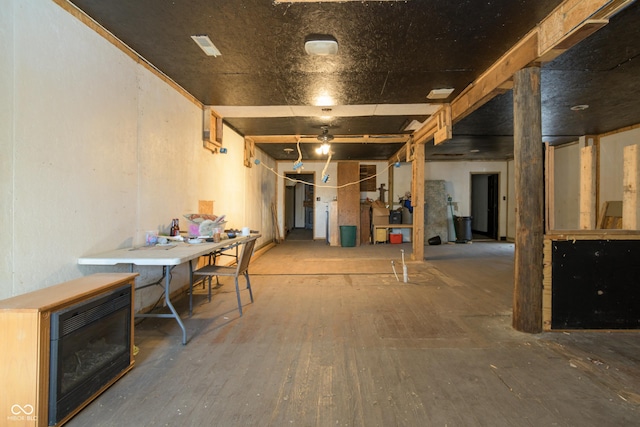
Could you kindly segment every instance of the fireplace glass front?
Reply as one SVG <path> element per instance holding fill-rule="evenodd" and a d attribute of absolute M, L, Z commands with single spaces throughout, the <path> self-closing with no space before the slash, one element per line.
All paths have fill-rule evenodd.
<path fill-rule="evenodd" d="M 49 425 L 55 425 L 111 381 L 130 366 L 131 320 L 131 287 L 127 285 L 113 291 L 57 312 L 52 313 L 51 319 L 49 407 Z"/>

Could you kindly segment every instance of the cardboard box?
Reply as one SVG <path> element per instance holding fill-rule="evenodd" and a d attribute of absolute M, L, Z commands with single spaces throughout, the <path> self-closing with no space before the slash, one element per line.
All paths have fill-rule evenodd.
<path fill-rule="evenodd" d="M 372 207 L 372 224 L 377 225 L 389 225 L 389 211 L 387 208 L 377 207 Z"/>

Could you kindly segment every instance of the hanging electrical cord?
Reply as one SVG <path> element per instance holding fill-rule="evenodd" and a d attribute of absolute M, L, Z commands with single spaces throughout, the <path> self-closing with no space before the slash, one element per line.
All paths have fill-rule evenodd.
<path fill-rule="evenodd" d="M 254 162 L 257 165 L 261 165 L 270 171 L 277 176 L 286 180 L 296 183 L 300 183 L 313 186 L 319 188 L 339 189 L 347 187 L 351 185 L 355 185 L 367 180 L 372 179 L 386 172 L 390 168 L 395 165 L 390 164 L 383 170 L 375 174 L 359 180 L 341 185 L 340 186 L 322 185 L 311 183 L 286 176 L 280 174 L 272 168 L 262 163 L 259 159 L 255 159 Z"/>
<path fill-rule="evenodd" d="M 322 178 L 322 182 L 324 183 L 328 182 L 329 178 L 329 175 L 327 174 L 327 170 L 331 160 L 332 154 L 332 152 L 329 152 L 327 161 L 321 174 Z"/>
<path fill-rule="evenodd" d="M 299 172 L 298 169 L 303 170 L 302 155 L 300 147 L 300 138 L 298 138 L 297 143 L 298 158 L 296 162 L 294 162 L 293 167 L 293 169 Z"/>

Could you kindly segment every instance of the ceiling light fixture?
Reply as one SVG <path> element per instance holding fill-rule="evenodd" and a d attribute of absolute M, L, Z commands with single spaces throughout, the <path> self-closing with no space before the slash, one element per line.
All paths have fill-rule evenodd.
<path fill-rule="evenodd" d="M 326 106 L 330 106 L 335 105 L 335 102 L 333 98 L 329 95 L 325 94 L 322 94 L 316 97 L 316 105 L 321 107 Z"/>
<path fill-rule="evenodd" d="M 315 150 L 317 154 L 321 154 L 325 155 L 329 153 L 330 149 L 330 145 L 326 143 L 323 143 L 322 145 Z"/>
<path fill-rule="evenodd" d="M 427 96 L 428 99 L 445 99 L 449 97 L 454 90 L 453 88 L 443 88 L 439 89 L 435 89 L 431 90 L 429 94 Z"/>
<path fill-rule="evenodd" d="M 582 105 L 576 105 L 569 108 L 573 111 L 581 111 L 585 110 L 589 108 L 589 105 L 585 104 L 580 104 Z"/>
<path fill-rule="evenodd" d="M 205 53 L 206 55 L 216 57 L 221 55 L 220 51 L 218 50 L 207 35 L 194 35 L 190 37 L 196 42 L 196 43 Z"/>
<path fill-rule="evenodd" d="M 305 50 L 308 55 L 319 56 L 335 55 L 338 51 L 338 45 L 337 41 L 333 36 L 329 35 L 318 34 L 314 34 L 307 37 L 305 41 Z"/>

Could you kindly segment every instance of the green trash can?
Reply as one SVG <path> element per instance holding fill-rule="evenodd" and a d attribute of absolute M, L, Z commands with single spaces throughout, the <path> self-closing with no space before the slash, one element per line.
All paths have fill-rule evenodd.
<path fill-rule="evenodd" d="M 354 247 L 356 244 L 356 236 L 357 226 L 346 225 L 348 226 L 340 226 L 340 241 L 342 247 Z"/>

